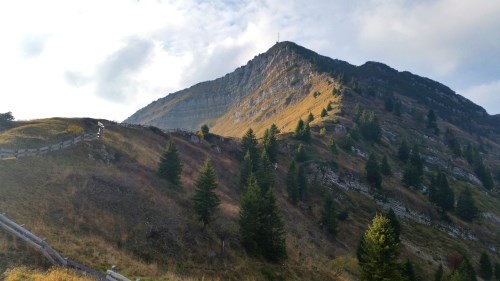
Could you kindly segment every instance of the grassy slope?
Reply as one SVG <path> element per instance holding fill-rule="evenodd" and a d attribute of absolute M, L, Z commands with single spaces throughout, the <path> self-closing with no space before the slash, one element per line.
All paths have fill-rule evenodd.
<path fill-rule="evenodd" d="M 345 191 L 333 186 L 323 186 L 312 177 L 308 202 L 293 206 L 287 202 L 284 181 L 291 154 L 298 143 L 287 134 L 280 135 L 281 140 L 276 189 L 286 225 L 289 260 L 284 267 L 266 264 L 246 256 L 238 243 L 236 222 L 239 202 L 239 145 L 233 140 L 216 137 L 198 144 L 191 142 L 189 135 L 174 135 L 183 162 L 182 189 L 171 188 L 156 176 L 155 171 L 166 138 L 147 129 L 125 128 L 109 125 L 104 140 L 82 143 L 73 148 L 47 155 L 0 162 L 0 210 L 42 237 L 67 256 L 101 270 L 108 268 L 112 264 L 118 264 L 126 275 L 152 278 L 156 280 L 168 280 L 190 276 L 221 277 L 233 279 L 262 280 L 266 272 L 272 272 L 287 279 L 329 279 L 350 280 L 357 271 L 354 254 L 358 239 L 375 212 L 380 209 L 371 199 L 354 191 Z M 467 225 L 451 215 L 452 221 L 473 231 L 482 241 L 466 241 L 451 237 L 447 233 L 403 219 L 402 256 L 412 257 L 425 276 L 429 277 L 440 259 L 456 249 L 468 252 L 472 259 L 477 262 L 480 252 L 499 241 L 499 227 L 486 219 Z M 328 167 L 345 177 L 351 174 L 362 180 L 365 159 L 343 150 L 334 160 L 326 145 L 331 134 L 338 139 L 343 133 L 334 133 L 333 115 L 322 119 L 317 117 L 313 124 L 313 141 L 307 146 L 310 156 L 308 163 Z M 205 157 L 212 157 L 219 179 L 218 192 L 222 199 L 221 212 L 209 231 L 204 232 L 190 209 L 190 198 L 198 171 Z M 3 145 L 14 147 L 13 143 L 44 144 L 59 140 L 70 123 L 91 130 L 96 129 L 89 120 L 71 119 L 50 119 L 42 122 L 51 129 L 19 133 L 23 127 L 38 126 L 39 121 L 23 124 L 0 135 Z M 384 179 L 384 190 L 381 195 L 397 198 L 410 208 L 436 218 L 434 208 L 420 192 L 404 187 L 397 177 Z M 0 267 L 34 263 L 44 265 L 43 257 L 35 255 L 20 242 L 0 232 Z M 333 191 L 340 210 L 348 210 L 349 218 L 340 224 L 337 238 L 328 237 L 318 226 L 323 194 L 329 190 Z M 422 140 L 422 136 L 407 128 L 421 129 L 407 113 L 396 124 L 384 123 L 383 127 L 408 139 L 449 154 L 449 150 L 438 142 Z M 402 172 L 402 165 L 396 159 L 396 145 L 386 140 L 376 145 L 361 141 L 355 145 L 363 150 L 387 156 L 395 172 Z M 312 89 L 301 109 L 306 116 L 311 108 L 316 117 L 329 100 L 337 101 L 331 94 L 331 89 Z M 391 114 L 384 112 L 382 102 L 378 99 L 364 105 L 367 100 L 354 94 L 342 103 L 349 110 L 359 101 L 364 108 L 376 108 L 381 122 L 395 118 Z M 473 193 L 481 208 L 499 216 L 498 199 L 475 186 Z M 219 257 L 221 234 L 226 236 L 229 247 L 224 258 Z M 459 179 L 454 180 L 449 177 L 453 189 L 457 192 L 468 184 Z M 341 123 L 349 128 L 352 124 L 348 116 L 339 118 Z M 328 135 L 322 138 L 318 135 L 319 127 L 326 127 Z M 461 159 L 451 159 L 456 165 L 470 169 Z M 311 94 L 319 90 L 321 95 L 315 99 Z M 332 159 L 338 163 L 338 169 L 331 166 Z M 39 141 L 31 142 L 36 134 Z M 469 136 L 465 132 L 457 131 L 464 136 Z M 450 124 L 440 123 L 441 128 Z"/>
<path fill-rule="evenodd" d="M 126 275 L 148 277 L 158 280 L 165 279 L 172 274 L 187 275 L 225 276 L 232 279 L 262 279 L 261 269 L 275 271 L 292 279 L 299 279 L 303 276 L 330 276 L 328 265 L 330 256 L 334 254 L 335 250 L 328 237 L 319 230 L 315 219 L 311 219 L 309 213 L 290 206 L 282 195 L 279 199 L 286 221 L 299 220 L 299 224 L 287 224 L 290 260 L 286 268 L 265 264 L 260 261 L 248 258 L 238 244 L 236 220 L 238 214 L 239 196 L 238 184 L 239 180 L 238 144 L 230 139 L 215 138 L 209 142 L 195 144 L 189 141 L 189 136 L 175 135 L 175 141 L 183 161 L 182 189 L 169 188 L 167 183 L 156 176 L 155 171 L 160 154 L 167 140 L 164 136 L 158 135 L 147 129 L 124 128 L 108 125 L 103 140 L 82 143 L 75 147 L 45 155 L 0 162 L 0 208 L 11 218 L 47 240 L 64 255 L 100 270 L 108 268 L 117 263 Z M 190 209 L 194 180 L 205 157 L 212 157 L 219 179 L 219 193 L 222 199 L 221 211 L 212 228 L 205 233 Z M 1 267 L 35 263 L 47 266 L 42 257 L 4 233 L 0 233 Z M 226 233 L 230 249 L 224 258 L 219 258 L 220 233 Z M 278 171 L 278 178 L 284 178 L 285 164 Z M 284 195 L 281 183 L 278 187 L 278 193 Z"/>

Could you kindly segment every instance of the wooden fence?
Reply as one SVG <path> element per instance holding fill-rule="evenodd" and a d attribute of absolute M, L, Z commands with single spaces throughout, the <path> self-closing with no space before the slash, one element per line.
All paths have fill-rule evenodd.
<path fill-rule="evenodd" d="M 27 230 L 22 226 L 7 218 L 4 214 L 0 214 L 0 229 L 4 229 L 7 232 L 19 238 L 42 253 L 53 266 L 60 267 L 65 267 L 70 269 L 79 274 L 90 276 L 99 281 L 132 281 L 127 278 L 117 273 L 112 269 L 108 270 L 106 275 L 68 258 L 64 258 L 46 242 Z"/>
<path fill-rule="evenodd" d="M 22 157 L 38 155 L 60 150 L 73 146 L 83 141 L 87 141 L 94 140 L 98 139 L 100 137 L 100 133 L 87 133 L 62 142 L 42 147 L 38 148 L 13 149 L 0 148 L 0 159 L 20 158 Z"/>

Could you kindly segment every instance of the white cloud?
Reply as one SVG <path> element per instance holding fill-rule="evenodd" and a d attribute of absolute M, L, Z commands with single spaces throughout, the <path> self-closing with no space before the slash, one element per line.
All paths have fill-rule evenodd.
<path fill-rule="evenodd" d="M 500 114 L 500 80 L 495 81 L 479 85 L 473 86 L 464 90 L 458 91 L 458 95 L 459 94 L 469 99 L 475 103 L 482 105 L 486 109 L 488 113 L 493 114 Z"/>
<path fill-rule="evenodd" d="M 131 0 L 78 0 L 72 1 L 56 0 L 38 1 L 20 0 L 0 2 L 0 33 L 2 37 L 2 48 L 0 52 L 0 92 L 3 98 L 0 104 L 0 112 L 12 111 L 16 117 L 23 119 L 57 116 L 86 116 L 122 120 L 152 101 L 198 82 L 217 78 L 244 64 L 256 55 L 266 51 L 276 40 L 279 31 L 282 40 L 294 41 L 321 54 L 359 64 L 369 60 L 381 61 L 400 70 L 409 70 L 417 74 L 435 79 L 457 89 L 464 89 L 498 79 L 500 60 L 500 34 L 496 31 L 500 24 L 500 2 L 488 0 L 467 1 L 463 0 L 414 1 L 404 0 L 372 0 L 354 1 L 302 0 L 210 1 L 188 0 L 179 1 Z M 495 97 L 468 90 L 468 97 L 486 107 Z M 489 109 L 489 113 L 499 113 L 500 109 Z"/>

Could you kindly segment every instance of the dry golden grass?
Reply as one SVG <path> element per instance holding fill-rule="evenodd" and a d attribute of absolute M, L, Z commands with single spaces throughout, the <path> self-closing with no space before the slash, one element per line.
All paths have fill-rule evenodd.
<path fill-rule="evenodd" d="M 319 75 L 311 78 L 308 82 L 311 87 L 304 86 L 298 89 L 293 93 L 284 92 L 282 93 L 275 93 L 262 100 L 259 99 L 259 95 L 264 91 L 268 91 L 271 85 L 265 85 L 244 99 L 241 104 L 249 104 L 254 100 L 259 100 L 258 103 L 238 113 L 230 111 L 217 120 L 217 124 L 210 129 L 217 134 L 228 136 L 242 137 L 247 128 L 251 127 L 257 136 L 261 137 L 266 129 L 270 127 L 274 122 L 282 133 L 291 132 L 294 130 L 299 118 L 305 120 L 310 113 L 314 114 L 315 120 L 312 124 L 320 123 L 321 118 L 320 114 L 323 108 L 326 108 L 330 100 L 334 105 L 339 102 L 340 97 L 334 97 L 332 94 L 333 88 L 339 86 L 333 80 L 326 75 Z M 240 122 L 235 122 L 235 116 L 244 116 L 259 108 L 263 109 L 250 118 L 243 118 Z M 330 115 L 336 113 L 335 109 L 329 112 Z M 292 102 L 287 103 L 287 98 L 292 98 Z M 279 102 L 275 102 L 277 96 L 281 98 Z"/>
<path fill-rule="evenodd" d="M 13 268 L 15 269 L 8 270 L 5 277 L 5 281 L 95 281 L 95 279 L 85 276 L 80 275 L 67 269 L 57 268 L 50 269 L 48 272 L 44 272 L 37 270 L 32 270 L 25 268 Z"/>

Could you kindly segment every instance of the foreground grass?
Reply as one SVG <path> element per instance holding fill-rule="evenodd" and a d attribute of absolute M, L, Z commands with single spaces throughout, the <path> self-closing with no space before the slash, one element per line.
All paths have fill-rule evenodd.
<path fill-rule="evenodd" d="M 6 272 L 5 281 L 95 281 L 95 279 L 77 274 L 67 269 L 58 268 L 54 268 L 46 272 L 42 272 L 37 270 L 33 270 L 25 268 L 15 268 Z"/>

